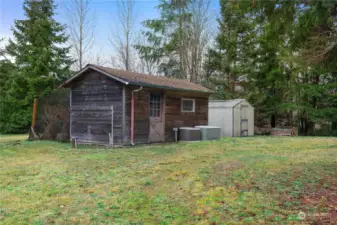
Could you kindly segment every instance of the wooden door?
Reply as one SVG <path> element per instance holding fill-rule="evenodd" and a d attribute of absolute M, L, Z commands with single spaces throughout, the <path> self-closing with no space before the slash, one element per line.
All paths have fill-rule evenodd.
<path fill-rule="evenodd" d="M 163 103 L 163 99 L 161 94 L 150 94 L 149 105 L 149 115 L 150 125 L 149 138 L 149 142 L 163 142 L 165 137 L 164 132 L 164 116 L 163 107 L 164 109 Z"/>

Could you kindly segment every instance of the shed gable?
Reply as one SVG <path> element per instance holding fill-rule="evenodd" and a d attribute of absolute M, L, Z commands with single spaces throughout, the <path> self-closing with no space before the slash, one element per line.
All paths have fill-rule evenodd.
<path fill-rule="evenodd" d="M 70 135 L 77 138 L 79 142 L 86 143 L 95 143 L 99 144 L 104 143 L 104 144 L 109 143 L 109 133 L 111 133 L 112 115 L 111 105 L 113 107 L 114 113 L 113 117 L 114 139 L 114 145 L 122 145 L 122 118 L 123 104 L 122 100 L 123 84 L 100 73 L 93 70 L 88 70 L 84 74 L 73 81 L 71 85 L 71 105 L 70 122 L 71 124 Z"/>

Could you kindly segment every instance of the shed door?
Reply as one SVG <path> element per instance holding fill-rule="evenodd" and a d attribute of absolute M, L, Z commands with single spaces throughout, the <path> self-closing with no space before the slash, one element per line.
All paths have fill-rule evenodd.
<path fill-rule="evenodd" d="M 162 95 L 160 94 L 150 94 L 149 105 L 149 111 L 150 125 L 149 138 L 149 142 L 163 142 L 164 140 L 164 123 L 163 106 Z"/>
<path fill-rule="evenodd" d="M 241 122 L 240 127 L 241 133 L 240 131 L 241 136 L 248 136 L 248 105 L 241 105 Z"/>

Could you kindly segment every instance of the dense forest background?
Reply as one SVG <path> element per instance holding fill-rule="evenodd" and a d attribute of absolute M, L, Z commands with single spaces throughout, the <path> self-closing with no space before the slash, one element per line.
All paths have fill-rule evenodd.
<path fill-rule="evenodd" d="M 157 8 L 160 17 L 143 21 L 143 27 L 140 33 L 135 34 L 133 23 L 135 18 L 134 0 L 117 1 L 119 11 L 118 22 L 120 32 L 108 38 L 117 52 L 107 64 L 99 55 L 90 63 L 116 67 L 127 70 L 190 80 L 208 87 L 215 91 L 214 99 L 246 98 L 255 107 L 256 127 L 297 127 L 301 135 L 337 135 L 337 0 L 276 0 L 272 1 L 256 0 L 219 0 L 221 11 L 216 24 L 210 20 L 209 0 L 159 0 Z M 0 133 L 19 133 L 26 132 L 30 125 L 33 99 L 45 97 L 74 72 L 84 67 L 92 46 L 93 28 L 90 17 L 90 0 L 68 0 L 69 19 L 67 24 L 60 24 L 54 17 L 56 6 L 53 0 L 25 0 L 23 5 L 26 19 L 16 20 L 12 29 L 13 37 L 4 48 L 0 49 Z M 216 35 L 212 35 L 213 27 L 217 27 Z"/>

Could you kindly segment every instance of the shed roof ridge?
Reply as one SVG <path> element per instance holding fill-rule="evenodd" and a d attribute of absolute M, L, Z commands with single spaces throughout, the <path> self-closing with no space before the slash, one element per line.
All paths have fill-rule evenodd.
<path fill-rule="evenodd" d="M 128 71 L 114 68 L 92 64 L 87 64 L 86 68 L 87 67 L 97 68 L 97 70 L 101 70 L 113 76 L 116 76 L 127 81 L 131 84 L 140 85 L 146 84 L 153 85 L 164 88 L 164 87 L 169 88 L 196 91 L 203 92 L 207 92 L 211 93 L 211 90 L 199 84 L 197 84 L 187 80 L 169 77 L 164 76 L 160 75 L 154 75 L 136 72 L 132 71 Z M 165 81 L 167 83 L 161 83 Z M 139 78 L 144 78 L 142 79 L 136 79 Z M 189 87 L 184 86 L 188 85 Z"/>
<path fill-rule="evenodd" d="M 155 75 L 141 73 L 112 68 L 110 67 L 100 66 L 93 64 L 87 64 L 86 66 L 76 73 L 62 84 L 58 87 L 66 87 L 74 80 L 83 74 L 90 69 L 95 70 L 126 85 L 131 85 L 148 87 L 165 89 L 176 90 L 197 92 L 212 93 L 213 91 L 199 84 L 194 83 L 187 80 Z"/>
<path fill-rule="evenodd" d="M 212 103 L 217 104 L 215 103 L 222 104 L 221 107 L 217 106 L 219 108 L 228 108 L 228 107 L 232 108 L 236 106 L 244 101 L 248 101 L 245 99 L 231 99 L 227 100 L 212 100 L 208 101 L 212 104 Z M 213 108 L 213 106 L 212 105 L 208 106 Z"/>
<path fill-rule="evenodd" d="M 160 79 L 165 79 L 173 81 L 177 81 L 181 82 L 182 81 L 190 83 L 196 85 L 200 86 L 200 85 L 184 79 L 182 79 L 171 77 L 167 77 L 163 75 L 158 75 L 142 73 L 133 71 L 129 71 L 116 68 L 109 67 L 96 65 L 97 64 L 87 64 L 94 67 L 98 68 L 103 68 L 113 70 L 120 72 L 129 72 L 135 74 L 135 75 L 148 76 L 156 77 Z"/>

